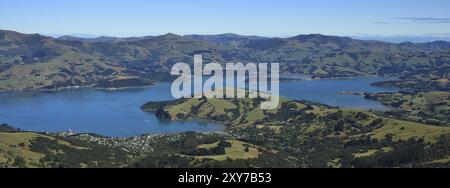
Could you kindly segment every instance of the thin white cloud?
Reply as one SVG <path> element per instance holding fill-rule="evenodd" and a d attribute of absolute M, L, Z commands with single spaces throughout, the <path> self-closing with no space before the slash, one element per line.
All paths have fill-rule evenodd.
<path fill-rule="evenodd" d="M 446 18 L 428 17 L 394 17 L 389 19 L 398 20 L 404 20 L 412 22 L 421 23 L 450 23 L 450 18 Z"/>
<path fill-rule="evenodd" d="M 368 23 L 377 24 L 388 24 L 388 22 L 380 21 L 376 21 L 374 22 L 370 22 Z"/>

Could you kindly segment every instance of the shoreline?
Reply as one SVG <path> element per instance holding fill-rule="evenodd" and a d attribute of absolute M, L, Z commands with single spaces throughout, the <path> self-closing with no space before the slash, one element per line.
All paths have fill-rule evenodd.
<path fill-rule="evenodd" d="M 117 139 L 128 139 L 140 137 L 152 136 L 152 137 L 156 136 L 160 136 L 175 135 L 182 134 L 188 132 L 193 132 L 205 134 L 225 134 L 223 135 L 229 134 L 225 131 L 227 130 L 206 131 L 187 131 L 177 132 L 157 133 L 143 133 L 139 135 L 131 136 L 108 136 L 96 133 L 90 132 L 78 132 L 60 131 L 56 132 L 48 131 L 43 131 L 23 130 L 19 128 L 18 127 L 20 133 L 34 133 L 47 135 L 58 136 L 73 136 L 88 135 L 94 137 L 101 138 L 105 138 L 110 139 L 108 138 Z M 0 123 L 1 124 L 5 124 L 9 125 L 10 124 L 4 123 Z M 11 126 L 15 128 L 17 127 L 10 125 Z"/>
<path fill-rule="evenodd" d="M 155 84 L 144 86 L 138 86 L 120 87 L 116 87 L 106 88 L 96 87 L 95 85 L 79 86 L 72 86 L 54 89 L 34 89 L 14 90 L 0 90 L 0 93 L 17 92 L 53 92 L 66 91 L 73 90 L 90 89 L 94 90 L 113 91 L 123 90 L 132 89 L 138 89 L 155 87 L 156 86 L 156 82 Z"/>
<path fill-rule="evenodd" d="M 35 91 L 39 92 L 40 91 L 44 92 L 49 91 L 61 91 L 70 90 L 85 89 L 108 90 L 114 91 L 115 90 L 119 90 L 134 89 L 154 87 L 158 83 L 171 83 L 169 82 L 155 82 L 151 85 L 139 86 L 115 87 L 106 88 L 98 87 L 97 89 L 96 85 L 74 86 L 70 86 L 53 89 L 14 89 L 8 90 L 0 89 L 0 93 L 11 92 L 31 92 Z M 390 76 L 390 77 L 386 76 L 374 75 L 351 76 L 341 77 L 315 77 L 311 75 L 297 74 L 285 74 L 280 76 L 280 82 L 308 81 L 317 80 L 338 80 L 342 79 L 343 80 L 359 78 L 370 78 L 377 77 L 382 78 L 387 80 L 384 81 L 388 81 L 398 79 L 398 78 Z M 375 82 L 371 84 L 378 83 L 379 82 Z"/>

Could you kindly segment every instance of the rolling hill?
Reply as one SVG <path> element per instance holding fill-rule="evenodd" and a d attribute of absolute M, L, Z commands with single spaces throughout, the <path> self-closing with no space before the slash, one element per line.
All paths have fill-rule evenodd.
<path fill-rule="evenodd" d="M 442 127 L 416 122 L 403 120 L 380 113 L 362 110 L 335 108 L 303 101 L 283 99 L 279 108 L 274 110 L 262 110 L 258 107 L 261 100 L 255 99 L 181 99 L 177 101 L 163 102 L 149 102 L 142 107 L 143 110 L 154 111 L 159 118 L 174 120 L 201 119 L 224 123 L 227 128 L 226 132 L 234 138 L 273 151 L 277 151 L 296 160 L 288 164 L 300 167 L 422 167 L 430 166 L 441 167 L 449 165 L 448 140 L 450 133 L 450 127 Z M 208 148 L 211 145 L 203 145 Z"/>
<path fill-rule="evenodd" d="M 151 80 L 157 81 L 161 74 L 167 74 L 170 70 L 172 65 L 179 62 L 192 63 L 192 54 L 204 54 L 205 62 L 235 62 L 280 63 L 282 73 L 310 74 L 316 77 L 345 77 L 370 75 L 393 76 L 403 76 L 402 80 L 416 81 L 421 83 L 441 79 L 448 79 L 448 72 L 450 56 L 450 43 L 441 41 L 426 43 L 402 43 L 398 44 L 375 41 L 356 40 L 346 37 L 328 36 L 316 34 L 308 35 L 301 35 L 289 38 L 269 38 L 253 36 L 242 36 L 233 34 L 213 35 L 195 35 L 181 36 L 173 34 L 158 36 L 130 38 L 123 38 L 103 37 L 91 39 L 85 39 L 67 36 L 56 39 L 35 34 L 30 35 L 0 30 L 0 90 L 21 90 L 54 89 L 75 86 L 96 86 L 100 82 L 127 77 L 139 78 L 145 81 L 138 81 L 136 85 L 149 85 Z M 448 82 L 443 87 L 448 89 Z"/>
<path fill-rule="evenodd" d="M 74 139 L 67 136 L 50 135 L 45 133 L 25 132 L 21 131 L 6 125 L 0 125 L 0 168 L 9 168 L 13 167 L 26 168 L 77 168 L 88 167 L 92 168 L 99 167 L 122 167 L 130 161 L 130 154 L 122 150 L 118 149 L 109 148 L 98 144 L 86 142 L 78 139 Z"/>

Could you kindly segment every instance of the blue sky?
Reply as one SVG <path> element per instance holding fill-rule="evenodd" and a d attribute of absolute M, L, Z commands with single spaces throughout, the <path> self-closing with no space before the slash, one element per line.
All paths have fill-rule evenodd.
<path fill-rule="evenodd" d="M 235 33 L 249 35 L 276 36 L 290 36 L 302 34 L 318 33 L 332 35 L 381 35 L 385 36 L 398 35 L 450 35 L 450 0 L 303 0 L 158 0 L 30 0 L 0 0 L 0 29 L 7 29 L 27 33 L 65 34 L 80 33 L 114 36 L 136 36 L 165 34 L 169 32 L 179 34 L 204 34 Z"/>

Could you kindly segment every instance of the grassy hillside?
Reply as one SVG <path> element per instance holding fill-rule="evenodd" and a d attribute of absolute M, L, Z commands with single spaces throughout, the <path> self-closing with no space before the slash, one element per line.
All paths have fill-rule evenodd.
<path fill-rule="evenodd" d="M 67 137 L 54 136 L 40 133 L 13 131 L 4 130 L 0 130 L 0 167 L 19 167 L 23 168 L 64 167 L 76 168 L 85 167 L 120 167 L 127 163 L 130 158 L 125 152 L 121 150 L 111 149 L 97 144 L 85 142 Z M 6 125 L 2 125 L 3 129 Z"/>
<path fill-rule="evenodd" d="M 398 110 L 397 115 L 405 117 L 405 116 L 426 122 L 433 122 L 436 124 L 448 125 L 450 122 L 450 93 L 441 91 L 435 91 L 431 92 L 393 93 L 387 93 L 367 94 L 366 97 L 368 99 L 375 100 L 379 101 L 385 105 L 394 107 Z"/>
<path fill-rule="evenodd" d="M 352 109 L 343 109 L 333 108 L 317 104 L 312 104 L 308 102 L 282 99 L 281 104 L 277 109 L 271 110 L 260 110 L 258 99 L 211 99 L 203 98 L 201 99 L 184 99 L 182 103 L 176 102 L 156 109 L 148 107 L 155 103 L 151 102 L 143 106 L 143 110 L 154 111 L 162 110 L 168 114 L 167 118 L 172 120 L 201 119 L 222 122 L 229 127 L 255 127 L 261 129 L 267 128 L 275 130 L 282 127 L 297 126 L 301 124 L 306 133 L 329 128 L 337 128 L 340 136 L 349 134 L 353 135 L 355 130 L 371 129 L 369 133 L 373 133 L 375 137 L 382 138 L 388 134 L 392 134 L 393 138 L 407 140 L 411 138 L 423 138 L 430 142 L 435 142 L 442 135 L 450 133 L 450 128 L 444 127 L 439 127 L 423 124 L 399 120 L 380 116 L 368 111 Z"/>
<path fill-rule="evenodd" d="M 282 73 L 310 74 L 316 77 L 341 77 L 369 75 L 396 76 L 403 76 L 402 80 L 406 80 L 411 82 L 430 83 L 448 78 L 450 44 L 446 42 L 437 42 L 418 44 L 396 44 L 373 41 L 354 40 L 349 38 L 319 35 L 301 35 L 290 38 L 269 38 L 228 34 L 213 36 L 203 36 L 199 35 L 181 36 L 170 34 L 160 36 L 124 39 L 114 38 L 93 40 L 69 39 L 65 38 L 57 39 L 36 35 L 27 35 L 9 31 L 0 31 L 0 90 L 16 90 L 55 89 L 71 86 L 90 86 L 95 85 L 104 80 L 111 80 L 123 76 L 136 76 L 140 78 L 153 80 L 159 78 L 156 74 L 163 72 L 168 73 L 173 64 L 180 62 L 191 63 L 193 54 L 203 54 L 205 62 L 280 63 Z M 439 82 L 435 87 L 448 88 L 448 82 Z"/>
<path fill-rule="evenodd" d="M 296 101 L 283 99 L 280 108 L 273 110 L 261 110 L 258 106 L 258 101 L 250 99 L 204 99 L 184 99 L 180 101 L 165 103 L 147 103 L 142 109 L 154 111 L 162 117 L 175 120 L 195 118 L 225 122 L 229 134 L 242 141 L 264 148 L 268 151 L 280 151 L 293 158 L 297 159 L 296 165 L 309 167 L 313 166 L 330 167 L 377 167 L 420 166 L 436 160 L 444 160 L 449 157 L 448 148 L 448 140 L 450 136 L 450 127 L 440 127 L 414 122 L 401 120 L 386 116 L 381 116 L 369 111 L 348 109 L 341 109 L 300 101 Z M 205 158 L 221 160 L 226 156 L 232 159 L 231 154 L 213 155 Z M 215 147 L 217 143 L 197 146 L 203 148 Z M 381 159 L 390 158 L 389 164 Z M 419 153 L 412 154 L 407 152 L 411 151 Z"/>
<path fill-rule="evenodd" d="M 0 164 L 3 164 L 3 166 L 11 166 L 9 165 L 28 167 L 40 167 L 39 161 L 46 156 L 41 153 L 30 151 L 30 141 L 40 136 L 34 133 L 0 133 Z"/>

